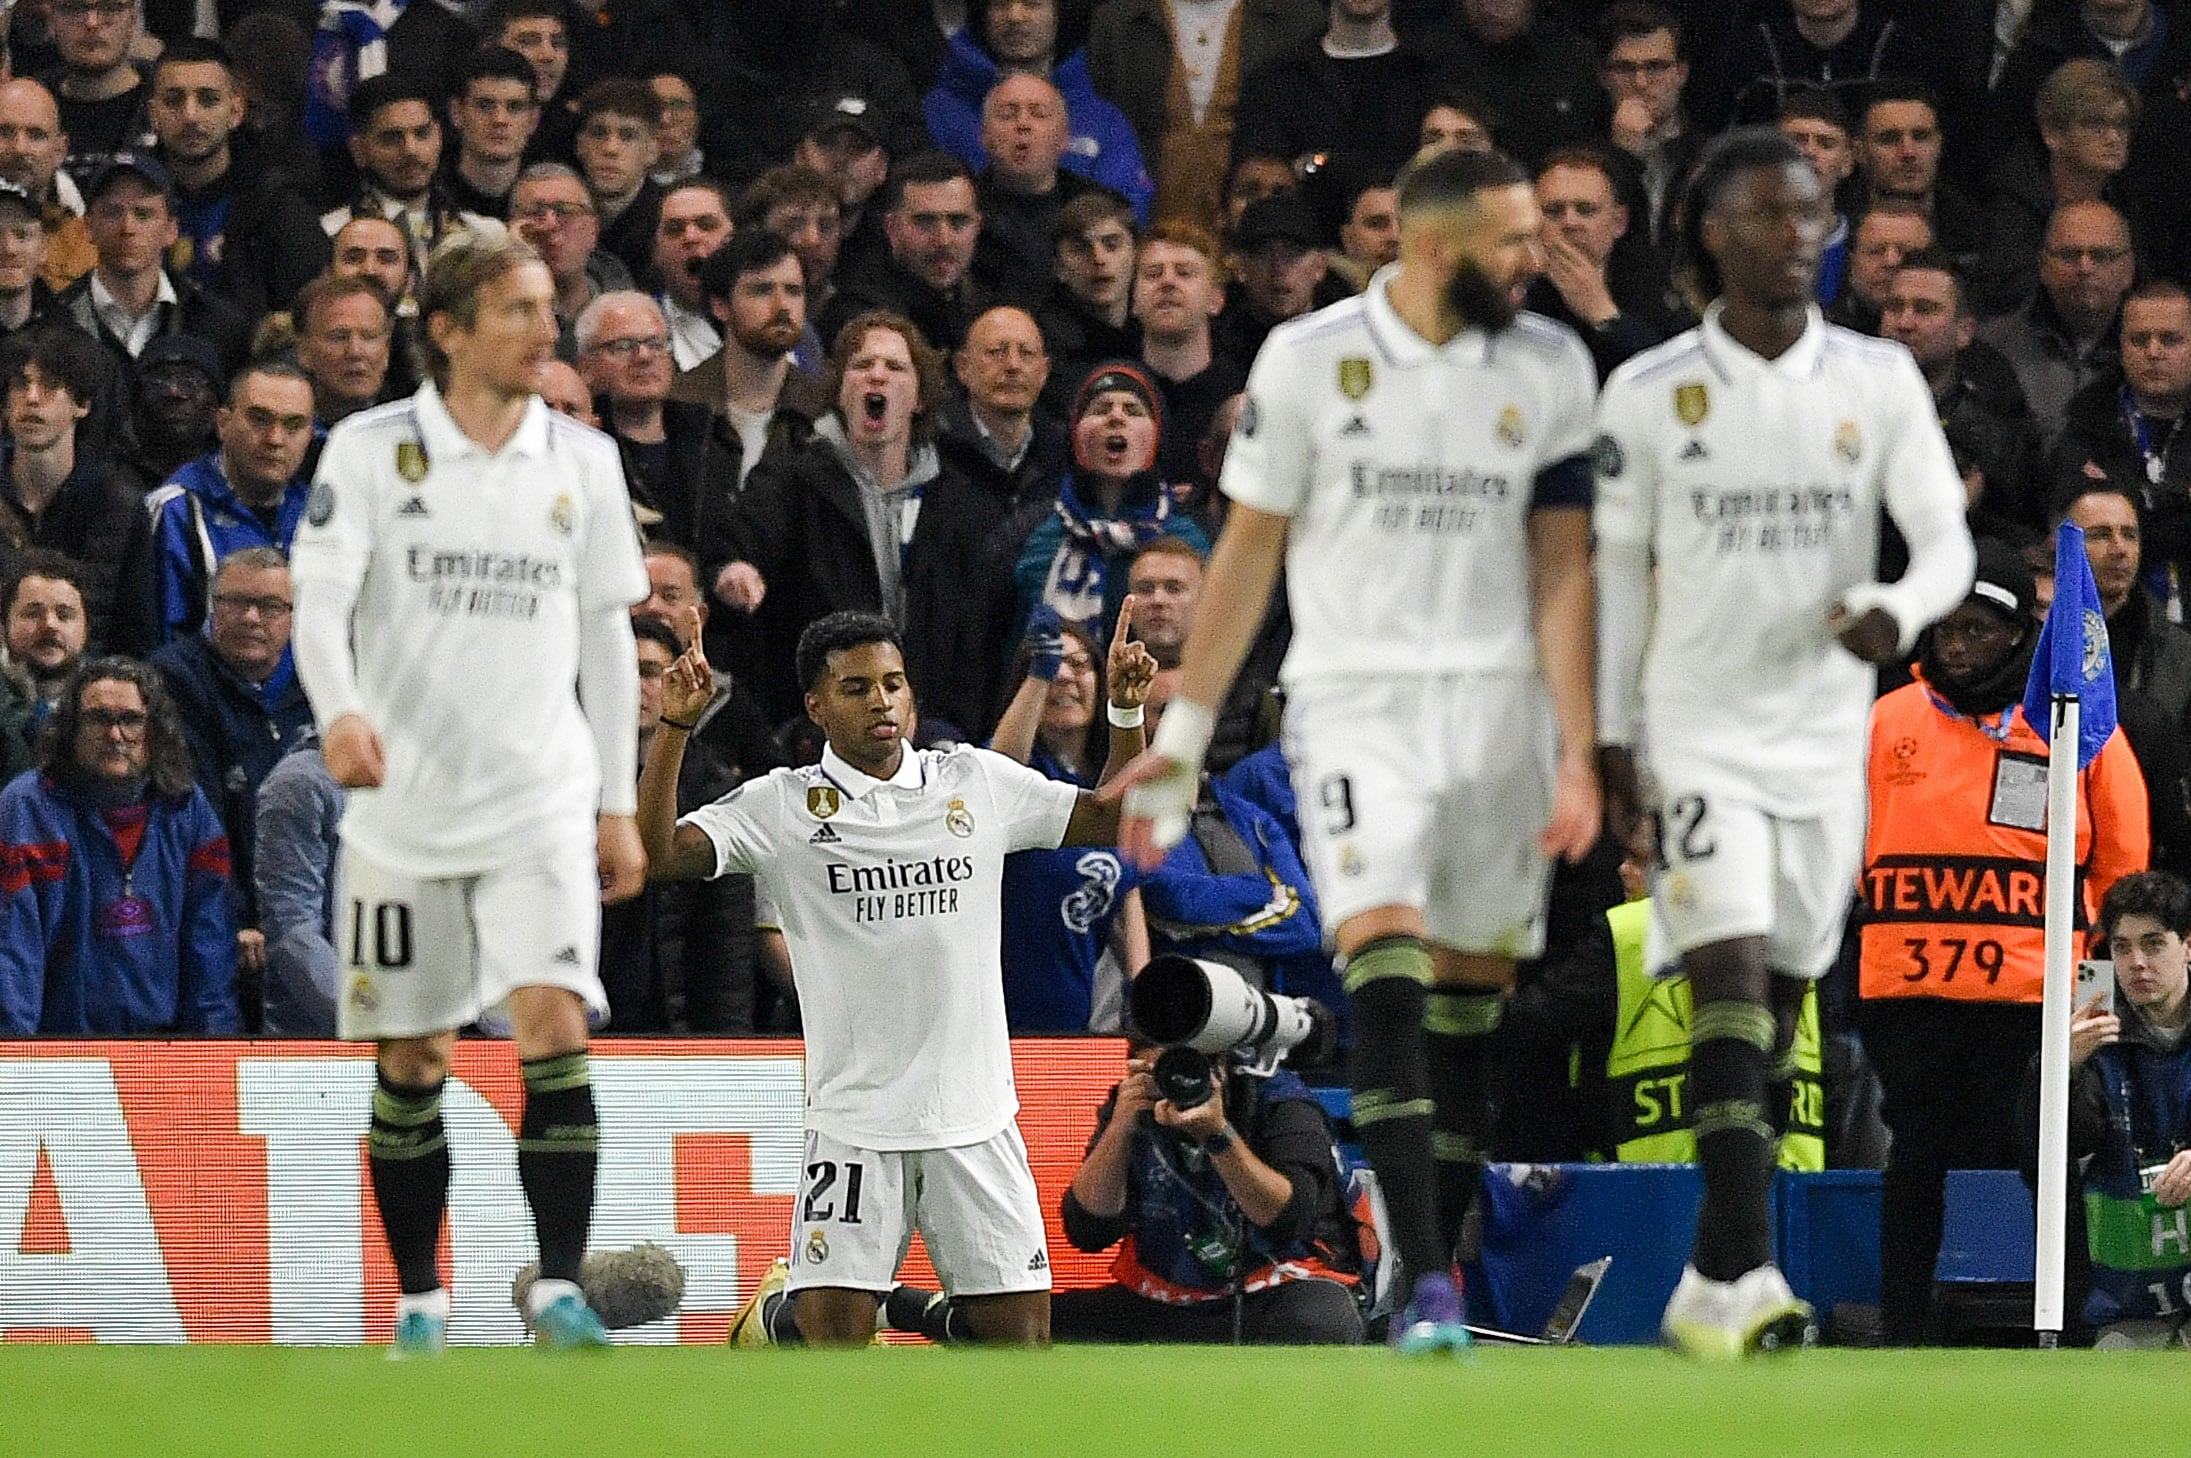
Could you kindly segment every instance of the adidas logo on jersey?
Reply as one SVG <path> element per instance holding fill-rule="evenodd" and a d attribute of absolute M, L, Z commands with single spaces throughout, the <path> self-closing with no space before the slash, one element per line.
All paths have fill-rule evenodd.
<path fill-rule="evenodd" d="M 1027 1266 L 1028 1272 L 1036 1272 L 1048 1270 L 1049 1265 L 1045 1251 L 1038 1250 L 1033 1256 Z"/>
<path fill-rule="evenodd" d="M 1700 439 L 1691 439 L 1678 456 L 1679 460 L 1687 461 L 1707 459 L 1710 454 Z"/>
<path fill-rule="evenodd" d="M 553 953 L 550 959 L 553 963 L 576 966 L 580 960 L 578 948 L 574 945 L 566 944 Z"/>
<path fill-rule="evenodd" d="M 1337 432 L 1341 438 L 1351 438 L 1366 437 L 1372 433 L 1370 425 L 1364 416 L 1356 414 Z"/>
<path fill-rule="evenodd" d="M 395 514 L 399 519 L 421 519 L 430 518 L 431 514 L 430 510 L 419 496 L 413 495 L 400 506 Z"/>
<path fill-rule="evenodd" d="M 841 843 L 841 839 L 825 821 L 809 839 L 809 844 L 836 844 Z"/>

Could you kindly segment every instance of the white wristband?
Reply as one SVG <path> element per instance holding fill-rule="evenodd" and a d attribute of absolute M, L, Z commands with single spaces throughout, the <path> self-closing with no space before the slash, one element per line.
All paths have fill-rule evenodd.
<path fill-rule="evenodd" d="M 1179 697 L 1166 706 L 1151 746 L 1154 752 L 1185 764 L 1199 766 L 1214 734 L 1215 714 L 1210 708 Z"/>
<path fill-rule="evenodd" d="M 1123 708 L 1114 703 L 1107 703 L 1106 708 L 1107 722 L 1114 727 L 1124 729 L 1140 728 L 1143 724 L 1145 716 L 1144 708 L 1139 705 Z"/>

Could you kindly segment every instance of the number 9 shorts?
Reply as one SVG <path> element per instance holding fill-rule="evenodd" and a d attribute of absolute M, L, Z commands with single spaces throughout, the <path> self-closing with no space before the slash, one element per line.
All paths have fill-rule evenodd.
<path fill-rule="evenodd" d="M 1528 675 L 1458 674 L 1412 678 L 1364 675 L 1320 677 L 1290 686 L 1284 728 L 1284 750 L 1296 789 L 1303 858 L 1316 891 L 1327 940 L 1346 919 L 1378 907 L 1407 906 L 1422 911 L 1430 941 L 1467 953 L 1521 960 L 1541 951 L 1551 867 L 1537 845 L 1552 810 L 1556 738 L 1549 701 L 1539 680 Z"/>

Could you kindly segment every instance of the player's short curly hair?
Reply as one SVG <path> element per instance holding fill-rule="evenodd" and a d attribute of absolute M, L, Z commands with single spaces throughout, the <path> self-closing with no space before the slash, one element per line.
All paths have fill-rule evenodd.
<path fill-rule="evenodd" d="M 1774 126 L 1749 126 L 1724 133 L 1707 146 L 1689 180 L 1679 204 L 1674 277 L 1689 296 L 1692 307 L 1699 312 L 1722 292 L 1723 282 L 1718 264 L 1704 244 L 1702 228 L 1728 186 L 1741 174 L 1755 170 L 1808 166 L 1802 153 L 1789 138 Z"/>
<path fill-rule="evenodd" d="M 813 691 L 826 671 L 830 655 L 877 643 L 886 643 L 903 653 L 903 641 L 897 629 L 889 619 L 876 614 L 857 611 L 837 611 L 810 623 L 801 634 L 795 652 L 795 668 L 802 690 Z"/>

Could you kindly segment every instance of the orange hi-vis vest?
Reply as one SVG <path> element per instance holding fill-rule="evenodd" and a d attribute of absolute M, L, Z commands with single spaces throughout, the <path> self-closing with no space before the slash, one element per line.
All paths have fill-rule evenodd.
<path fill-rule="evenodd" d="M 1869 823 L 1861 882 L 1861 995 L 1866 998 L 1924 997 L 2007 1003 L 2042 1001 L 2048 748 L 2015 707 L 2008 718 L 1980 723 L 1953 710 L 1920 680 L 1883 697 L 1873 708 L 1868 771 Z M 2080 777 L 2076 850 L 2079 897 L 2074 925 L 2089 927 L 2101 898 L 2118 878 L 2146 867 L 2150 844 L 2146 783 L 2119 728 Z"/>

